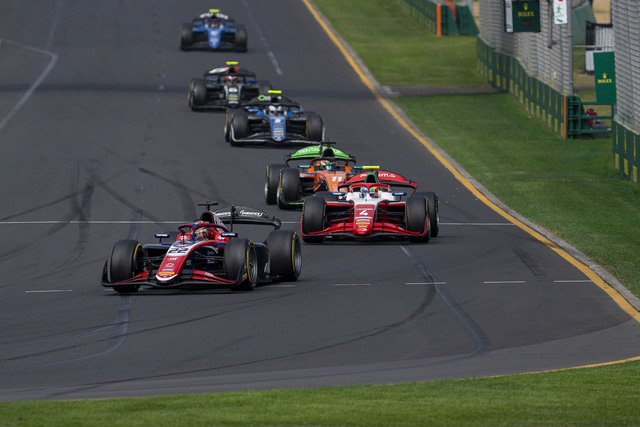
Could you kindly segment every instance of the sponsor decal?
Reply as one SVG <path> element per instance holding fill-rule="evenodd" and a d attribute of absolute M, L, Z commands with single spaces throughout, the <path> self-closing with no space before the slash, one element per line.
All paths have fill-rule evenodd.
<path fill-rule="evenodd" d="M 601 78 L 597 79 L 597 83 L 600 84 L 613 84 L 613 80 L 610 78 L 606 72 L 604 72 Z"/>
<path fill-rule="evenodd" d="M 164 264 L 165 269 L 174 268 L 175 266 L 175 264 L 171 262 L 167 262 L 169 263 Z"/>
<path fill-rule="evenodd" d="M 253 211 L 241 210 L 239 214 L 241 215 L 252 216 L 261 217 L 265 215 L 261 212 L 257 211 Z"/>

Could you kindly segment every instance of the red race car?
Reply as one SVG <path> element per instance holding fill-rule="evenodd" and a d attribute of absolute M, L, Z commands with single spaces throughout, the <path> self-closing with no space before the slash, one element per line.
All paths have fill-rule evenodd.
<path fill-rule="evenodd" d="M 304 202 L 301 225 L 301 235 L 306 243 L 320 243 L 326 238 L 367 240 L 379 238 L 401 238 L 416 242 L 427 242 L 431 237 L 435 237 L 439 234 L 438 197 L 434 192 L 416 193 L 417 183 L 407 179 L 394 172 L 378 170 L 380 168 L 368 166 L 371 172 L 364 172 L 352 177 L 338 188 L 347 192 L 334 192 L 329 195 L 307 197 Z M 411 191 L 408 196 L 406 191 L 396 191 L 399 189 Z"/>
<path fill-rule="evenodd" d="M 280 220 L 254 208 L 235 206 L 214 211 L 209 210 L 214 203 L 210 202 L 202 205 L 208 208 L 196 222 L 179 225 L 177 239 L 171 243 L 162 241 L 170 237 L 170 233 L 159 233 L 154 236 L 159 239 L 158 243 L 144 245 L 134 240 L 121 240 L 115 243 L 112 251 L 103 268 L 102 286 L 112 288 L 118 293 L 134 293 L 142 286 L 161 288 L 181 288 L 228 287 L 232 290 L 252 290 L 258 282 L 272 280 L 294 281 L 298 279 L 302 265 L 300 240 L 296 232 L 289 230 L 279 230 L 281 224 Z M 233 224 L 269 225 L 274 227 L 265 242 L 255 242 L 238 236 L 233 230 Z"/>

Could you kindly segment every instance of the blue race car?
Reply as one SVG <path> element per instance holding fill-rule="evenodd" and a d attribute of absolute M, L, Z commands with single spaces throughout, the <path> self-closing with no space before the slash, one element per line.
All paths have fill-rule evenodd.
<path fill-rule="evenodd" d="M 182 24 L 180 36 L 180 50 L 187 50 L 197 49 L 210 50 L 234 50 L 240 52 L 247 52 L 247 32 L 245 26 L 241 25 L 236 25 L 233 19 L 226 15 L 220 13 L 218 9 L 210 9 L 209 12 L 204 13 L 194 18 L 192 22 Z"/>
<path fill-rule="evenodd" d="M 281 90 L 269 90 L 267 95 L 262 95 L 245 104 L 239 110 L 231 112 L 228 110 L 225 119 L 225 138 L 231 145 L 238 146 L 248 144 L 296 145 L 315 144 L 324 140 L 325 130 L 321 116 L 313 112 L 303 111 L 299 104 L 281 95 Z"/>

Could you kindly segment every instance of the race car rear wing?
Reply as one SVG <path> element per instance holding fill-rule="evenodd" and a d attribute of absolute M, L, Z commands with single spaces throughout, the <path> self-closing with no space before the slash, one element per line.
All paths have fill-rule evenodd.
<path fill-rule="evenodd" d="M 258 209 L 250 207 L 233 205 L 231 206 L 215 210 L 211 213 L 223 223 L 230 225 L 230 230 L 233 231 L 233 225 L 236 224 L 263 225 L 269 225 L 274 227 L 274 229 L 279 229 L 281 226 L 281 220 L 275 217 L 271 217 L 266 213 Z"/>
<path fill-rule="evenodd" d="M 418 184 L 414 181 L 405 178 L 399 174 L 394 172 L 381 170 L 373 170 L 373 172 L 366 171 L 358 174 L 351 177 L 345 182 L 338 187 L 338 190 L 348 188 L 350 185 L 364 183 L 380 183 L 389 185 L 393 187 L 410 188 L 415 192 L 417 188 Z M 367 169 L 366 165 L 364 168 Z"/>

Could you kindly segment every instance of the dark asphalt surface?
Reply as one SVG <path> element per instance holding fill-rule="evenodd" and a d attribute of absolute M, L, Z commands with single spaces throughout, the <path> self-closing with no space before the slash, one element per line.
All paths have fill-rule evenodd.
<path fill-rule="evenodd" d="M 1 187 L 0 224 L 3 245 L 0 251 L 0 400 L 47 398 L 78 398 L 341 384 L 380 383 L 499 374 L 566 367 L 640 355 L 640 326 L 582 274 L 543 245 L 497 216 L 469 193 L 382 110 L 298 0 L 223 0 L 218 6 L 249 28 L 249 53 L 179 52 L 177 39 L 179 23 L 210 7 L 209 1 L 139 1 L 3 0 L 0 8 L 0 161 Z M 279 211 L 263 203 L 264 165 L 278 162 L 290 150 L 231 147 L 223 141 L 223 114 L 189 112 L 186 93 L 188 79 L 234 58 L 310 109 L 322 113 L 329 136 L 364 163 L 383 164 L 440 193 L 442 235 L 428 244 L 335 244 L 303 247 L 303 274 L 294 286 L 264 286 L 250 293 L 231 293 L 224 290 L 159 292 L 144 291 L 132 296 L 119 296 L 98 286 L 102 265 L 115 240 L 128 237 L 152 242 L 154 233 L 174 227 L 161 222 L 192 220 L 198 211 L 196 204 L 211 196 L 221 202 L 254 205 L 293 223 L 300 214 Z"/>

